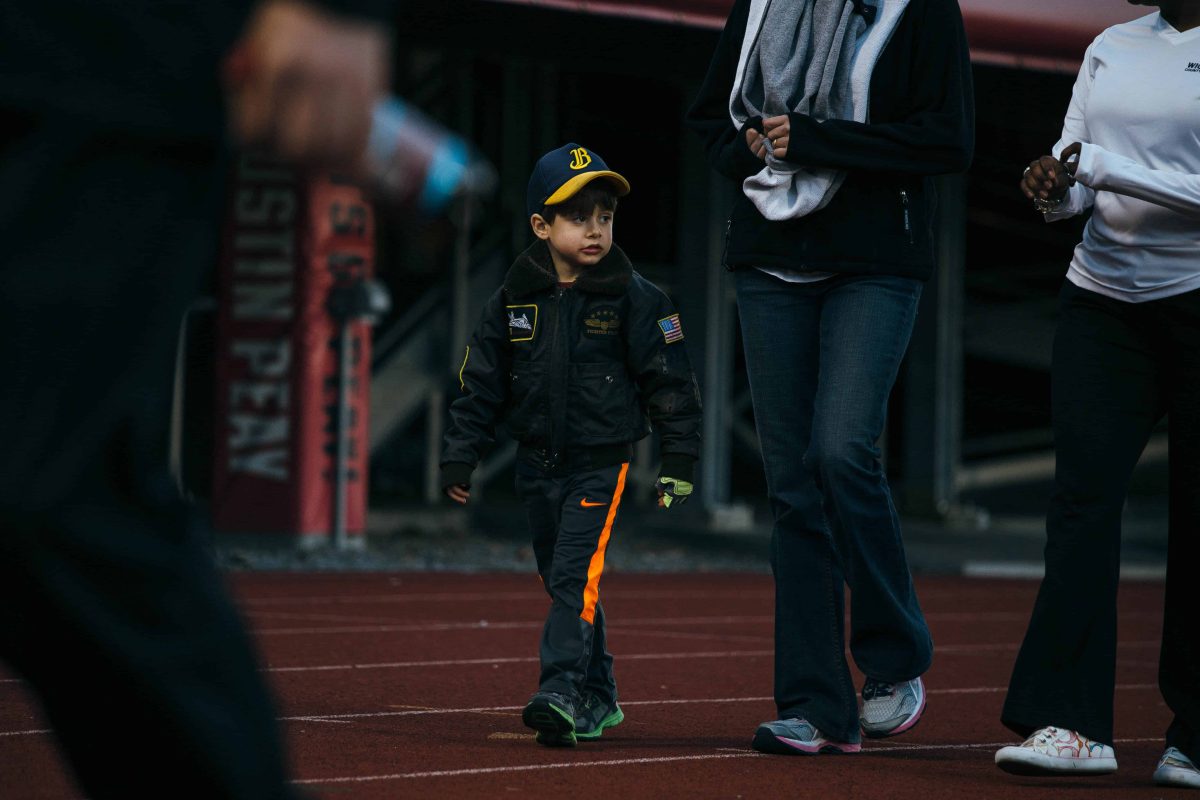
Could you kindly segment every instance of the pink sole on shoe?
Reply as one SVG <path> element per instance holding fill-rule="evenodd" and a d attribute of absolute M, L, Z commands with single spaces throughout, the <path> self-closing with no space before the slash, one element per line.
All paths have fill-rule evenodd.
<path fill-rule="evenodd" d="M 861 751 L 861 744 L 842 743 L 827 741 L 818 746 L 798 740 L 781 737 L 776 737 L 777 740 L 800 752 L 808 754 L 827 753 L 855 753 Z"/>
<path fill-rule="evenodd" d="M 915 726 L 921 719 L 926 706 L 927 694 L 922 684 L 922 697 L 920 706 L 912 716 L 899 726 L 891 731 L 883 732 L 875 732 L 863 727 L 863 732 L 868 738 L 879 739 L 898 735 L 903 733 Z"/>
<path fill-rule="evenodd" d="M 889 735 L 896 735 L 904 732 L 916 725 L 923 715 L 926 704 L 926 698 L 923 691 L 922 701 L 920 706 L 910 719 L 890 733 Z"/>

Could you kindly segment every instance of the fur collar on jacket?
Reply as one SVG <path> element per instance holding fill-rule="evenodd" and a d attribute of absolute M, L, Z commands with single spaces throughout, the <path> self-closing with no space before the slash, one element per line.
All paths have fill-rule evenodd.
<path fill-rule="evenodd" d="M 544 241 L 538 240 L 518 256 L 505 277 L 504 290 L 511 297 L 521 297 L 545 289 L 554 287 L 558 282 L 548 246 Z M 575 288 L 587 292 L 617 296 L 626 292 L 632 278 L 633 268 L 631 262 L 621 249 L 614 244 L 608 254 L 597 264 L 582 271 L 574 284 Z"/>

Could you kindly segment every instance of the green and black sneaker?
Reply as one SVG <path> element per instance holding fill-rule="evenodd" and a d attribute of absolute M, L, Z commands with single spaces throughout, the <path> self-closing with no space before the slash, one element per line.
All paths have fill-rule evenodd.
<path fill-rule="evenodd" d="M 548 746 L 573 747 L 576 743 L 576 728 L 574 718 L 574 704 L 570 698 L 558 693 L 538 691 L 531 699 L 524 709 L 522 717 L 524 724 L 536 731 L 535 739 L 537 743 Z"/>
<path fill-rule="evenodd" d="M 594 740 L 600 738 L 604 730 L 620 724 L 624 719 L 624 714 L 615 700 L 610 703 L 587 691 L 584 696 L 580 707 L 575 715 L 575 735 L 578 740 Z"/>

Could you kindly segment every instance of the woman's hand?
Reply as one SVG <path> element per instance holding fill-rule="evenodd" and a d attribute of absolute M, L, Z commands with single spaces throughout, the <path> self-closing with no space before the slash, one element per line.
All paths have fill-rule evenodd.
<path fill-rule="evenodd" d="M 387 91 L 391 56 L 390 34 L 382 25 L 341 18 L 303 0 L 271 0 L 260 4 L 224 63 L 224 77 L 230 105 L 230 121 L 235 139 L 247 146 L 266 146 L 287 159 L 309 163 L 325 163 L 340 169 L 355 169 L 365 148 L 374 105 Z"/>
<path fill-rule="evenodd" d="M 1022 192 L 1030 201 L 1038 199 L 1050 201 L 1057 201 L 1065 195 L 1071 184 L 1071 177 L 1067 167 L 1057 159 L 1049 155 L 1045 155 L 1029 164 L 1019 184 Z M 1064 156 L 1077 145 L 1073 145 L 1063 150 Z"/>
<path fill-rule="evenodd" d="M 790 140 L 790 120 L 787 114 L 763 119 L 763 125 L 764 131 L 772 149 L 771 153 L 778 158 L 786 157 Z"/>
<path fill-rule="evenodd" d="M 768 139 L 756 130 L 752 128 L 747 128 L 745 132 L 747 144 L 751 152 L 758 158 L 765 161 L 765 158 L 769 144 Z"/>

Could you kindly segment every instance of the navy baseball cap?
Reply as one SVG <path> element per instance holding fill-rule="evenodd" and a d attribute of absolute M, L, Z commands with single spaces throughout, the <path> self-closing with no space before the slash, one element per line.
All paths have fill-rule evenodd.
<path fill-rule="evenodd" d="M 631 189 L 628 182 L 622 175 L 610 170 L 599 155 L 575 143 L 569 143 L 542 156 L 534 167 L 527 189 L 527 211 L 530 216 L 540 212 L 544 206 L 561 203 L 573 196 L 591 181 L 602 178 L 609 179 L 614 185 L 617 196 L 627 195 Z"/>

